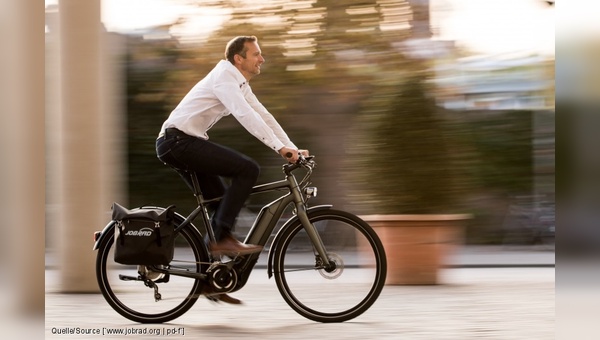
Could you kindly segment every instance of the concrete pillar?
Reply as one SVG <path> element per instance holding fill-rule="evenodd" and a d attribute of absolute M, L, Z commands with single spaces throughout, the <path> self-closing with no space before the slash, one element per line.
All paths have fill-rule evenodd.
<path fill-rule="evenodd" d="M 2 163 L 0 173 L 0 215 L 2 219 L 0 226 L 0 269 L 3 273 L 0 282 L 0 297 L 4 302 L 4 311 L 0 313 L 0 325 L 10 327 L 14 324 L 12 319 L 7 319 L 5 315 L 6 311 L 14 312 L 19 316 L 44 316 L 44 277 L 43 273 L 45 208 L 44 105 L 44 50 L 40 40 L 43 29 L 43 18 L 37 1 L 23 1 L 0 1 L 0 42 L 2 49 L 0 60 L 0 112 L 2 131 L 0 135 L 0 156 Z"/>
<path fill-rule="evenodd" d="M 103 50 L 101 45 L 103 32 L 100 18 L 101 14 L 100 0 L 61 0 L 59 4 L 60 38 L 60 66 L 61 110 L 59 130 L 60 138 L 60 176 L 58 185 L 59 197 L 59 217 L 58 264 L 60 268 L 61 290 L 65 292 L 98 292 L 95 276 L 95 254 L 92 250 L 92 236 L 94 231 L 102 228 L 106 221 L 103 213 L 107 208 L 102 203 L 102 131 L 101 70 Z"/>
<path fill-rule="evenodd" d="M 100 123 L 101 129 L 100 146 L 101 168 L 100 181 L 102 185 L 100 198 L 103 217 L 102 224 L 96 227 L 99 231 L 110 219 L 112 202 L 116 201 L 124 204 L 128 203 L 127 190 L 127 124 L 125 95 L 126 91 L 125 64 L 125 58 L 127 51 L 126 45 L 127 37 L 116 33 L 106 33 L 102 35 L 101 44 L 104 50 L 102 52 L 100 80 L 101 85 L 100 94 L 101 101 L 100 106 Z"/>

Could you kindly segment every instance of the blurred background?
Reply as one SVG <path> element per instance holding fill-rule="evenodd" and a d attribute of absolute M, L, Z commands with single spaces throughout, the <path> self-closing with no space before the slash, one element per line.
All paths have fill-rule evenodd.
<path fill-rule="evenodd" d="M 102 0 L 101 4 L 102 34 L 95 68 L 81 71 L 98 73 L 99 97 L 87 112 L 73 112 L 73 116 L 91 115 L 98 125 L 88 127 L 104 145 L 99 157 L 85 150 L 75 151 L 97 163 L 88 175 L 103 180 L 105 222 L 111 198 L 131 207 L 147 204 L 175 204 L 185 214 L 196 206 L 192 195 L 174 171 L 157 161 L 153 145 L 162 122 L 192 86 L 222 58 L 226 41 L 237 35 L 256 34 L 266 60 L 262 74 L 251 82 L 255 94 L 280 122 L 296 144 L 316 154 L 318 167 L 312 182 L 320 189 L 315 204 L 330 203 L 358 214 L 391 213 L 471 213 L 465 241 L 470 244 L 552 246 L 554 237 L 555 175 L 554 33 L 552 3 L 537 0 L 501 1 L 436 0 L 278 1 Z M 51 221 L 60 221 L 62 168 L 73 166 L 64 150 L 65 93 L 52 95 L 69 65 L 61 62 L 60 53 L 70 53 L 61 42 L 61 7 L 57 1 L 46 0 L 47 163 L 47 231 L 56 228 Z M 259 183 L 281 179 L 282 160 L 243 130 L 231 116 L 226 118 L 209 131 L 210 139 L 248 153 L 263 166 Z M 249 217 L 273 197 L 253 195 L 245 212 Z M 47 240 L 50 249 L 55 244 L 51 238 Z M 67 128 L 84 129 L 74 125 Z"/>
<path fill-rule="evenodd" d="M 0 251 L 0 296 L 7 306 L 0 315 L 3 334 L 33 332 L 28 318 L 43 316 L 43 253 L 61 253 L 56 262 L 72 270 L 63 273 L 64 291 L 95 291 L 91 233 L 107 223 L 112 200 L 128 205 L 176 203 L 184 213 L 193 207 L 193 198 L 178 178 L 155 159 L 153 145 L 160 124 L 189 88 L 221 58 L 226 41 L 238 34 L 256 34 L 268 62 L 252 85 L 259 98 L 281 122 L 297 144 L 316 153 L 319 166 L 313 182 L 320 188 L 318 200 L 360 213 L 449 211 L 471 213 L 465 241 L 469 244 L 515 245 L 553 250 L 556 197 L 561 201 L 559 311 L 576 326 L 563 334 L 566 339 L 589 337 L 600 305 L 597 253 L 600 236 L 598 125 L 600 6 L 591 0 L 561 1 L 555 15 L 554 1 L 532 0 L 295 1 L 143 0 L 46 0 L 43 8 L 39 0 L 0 0 L 0 81 L 1 155 L 2 159 L 0 209 L 3 219 Z M 280 159 L 250 137 L 231 118 L 213 127 L 211 138 L 244 150 L 264 165 L 261 182 L 279 178 Z M 251 215 L 262 201 L 253 197 L 245 214 Z M 555 38 L 562 58 L 555 65 Z M 562 115 L 555 116 L 555 96 Z M 13 323 L 12 312 L 24 317 Z M 555 148 L 556 131 L 562 138 Z M 561 174 L 555 182 L 556 166 Z"/>
<path fill-rule="evenodd" d="M 237 34 L 256 34 L 267 60 L 262 74 L 251 82 L 255 94 L 279 120 L 297 144 L 317 155 L 318 166 L 313 182 L 319 189 L 318 203 L 330 203 L 356 213 L 471 213 L 465 236 L 466 244 L 510 246 L 554 250 L 556 199 L 561 199 L 561 270 L 557 282 L 563 293 L 557 304 L 572 321 L 593 320 L 598 310 L 599 189 L 598 116 L 600 7 L 590 0 L 561 1 L 556 14 L 553 0 L 457 0 L 299 1 L 139 0 L 45 0 L 43 8 L 38 0 L 0 0 L 0 66 L 1 156 L 3 160 L 0 213 L 5 216 L 0 241 L 0 270 L 0 296 L 8 307 L 1 315 L 3 331 L 21 335 L 29 329 L 29 316 L 43 316 L 43 258 L 64 268 L 61 279 L 64 292 L 97 292 L 93 271 L 92 232 L 101 229 L 110 219 L 110 202 L 117 201 L 130 206 L 175 203 L 184 214 L 193 208 L 194 199 L 178 177 L 154 157 L 154 141 L 160 125 L 184 94 L 221 59 L 226 41 Z M 264 165 L 260 182 L 280 179 L 281 160 L 243 130 L 230 116 L 211 130 L 210 138 L 244 151 Z M 243 215 L 251 217 L 269 197 L 252 197 Z M 555 64 L 555 38 L 562 58 Z M 14 324 L 11 313 L 26 316 Z M 555 99 L 563 114 L 556 117 Z M 562 143 L 554 144 L 558 129 Z"/>
<path fill-rule="evenodd" d="M 15 275 L 0 277 L 3 298 L 29 316 L 42 316 L 41 271 L 33 263 L 42 258 L 60 267 L 63 292 L 96 292 L 91 235 L 110 220 L 110 205 L 114 200 L 128 206 L 176 204 L 184 215 L 194 208 L 195 199 L 176 174 L 156 159 L 153 145 L 163 121 L 187 91 L 222 58 L 226 42 L 236 35 L 256 34 L 266 60 L 262 74 L 252 81 L 253 92 L 281 123 L 296 144 L 315 153 L 318 166 L 312 181 L 320 190 L 314 204 L 325 203 L 360 214 L 471 213 L 465 236 L 465 244 L 530 247 L 553 251 L 555 233 L 556 167 L 578 179 L 575 188 L 560 180 L 556 183 L 572 208 L 564 216 L 572 221 L 565 239 L 569 250 L 597 248 L 598 240 L 597 178 L 596 123 L 597 111 L 597 44 L 597 11 L 582 0 L 563 11 L 561 40 L 566 59 L 555 67 L 555 1 L 529 0 L 291 0 L 234 0 L 45 0 L 44 11 L 37 0 L 0 0 L 0 37 L 3 43 L 1 100 L 3 131 L 0 137 L 3 164 L 1 213 L 7 218 L 1 231 L 12 235 L 1 239 L 2 268 Z M 262 165 L 261 183 L 280 179 L 282 160 L 244 131 L 232 117 L 226 117 L 210 131 L 211 139 L 246 152 Z M 564 127 L 567 136 L 580 136 L 562 148 L 563 163 L 555 163 L 555 126 Z M 245 224 L 270 197 L 252 196 L 241 220 Z M 570 115 L 555 124 L 555 95 Z M 555 89 L 555 69 L 563 87 Z M 16 326 L 15 335 L 27 328 Z"/>

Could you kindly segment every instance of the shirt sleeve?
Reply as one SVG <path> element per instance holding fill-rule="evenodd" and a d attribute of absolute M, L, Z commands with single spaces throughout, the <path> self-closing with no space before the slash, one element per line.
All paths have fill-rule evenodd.
<path fill-rule="evenodd" d="M 213 90 L 215 95 L 232 115 L 236 118 L 245 129 L 259 140 L 275 151 L 277 151 L 286 146 L 278 137 L 269 125 L 265 122 L 261 116 L 247 101 L 240 86 L 233 75 L 225 71 L 214 84 Z M 247 84 L 241 86 L 248 86 Z"/>
<path fill-rule="evenodd" d="M 248 89 L 248 92 L 245 97 L 253 109 L 261 116 L 263 120 L 271 129 L 280 141 L 287 147 L 297 149 L 297 148 L 288 136 L 281 126 L 273 116 L 258 100 L 251 90 L 252 89 Z"/>

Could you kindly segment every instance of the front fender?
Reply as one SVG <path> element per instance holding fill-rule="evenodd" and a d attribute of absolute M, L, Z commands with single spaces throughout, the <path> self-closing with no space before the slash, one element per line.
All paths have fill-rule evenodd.
<path fill-rule="evenodd" d="M 272 272 L 274 252 L 279 243 L 279 241 L 284 230 L 288 228 L 288 226 L 295 222 L 299 220 L 298 216 L 294 215 L 293 217 L 286 221 L 282 227 L 278 231 L 272 243 L 269 251 L 268 260 L 268 267 L 267 271 L 268 273 L 268 277 L 271 278 L 272 276 Z M 321 205 L 308 208 L 306 212 L 309 218 L 311 213 L 318 211 L 331 209 L 334 206 L 330 205 Z"/>

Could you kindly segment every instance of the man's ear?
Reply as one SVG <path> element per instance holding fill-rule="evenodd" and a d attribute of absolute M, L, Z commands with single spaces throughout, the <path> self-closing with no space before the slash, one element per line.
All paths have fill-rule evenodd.
<path fill-rule="evenodd" d="M 237 54 L 234 55 L 234 61 L 237 63 L 235 64 L 239 63 L 243 63 L 242 62 L 243 57 L 241 55 Z"/>

